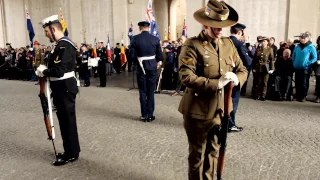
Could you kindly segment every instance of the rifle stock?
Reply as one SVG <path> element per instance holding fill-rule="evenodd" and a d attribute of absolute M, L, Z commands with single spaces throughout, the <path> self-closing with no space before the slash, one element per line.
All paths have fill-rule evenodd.
<path fill-rule="evenodd" d="M 43 77 L 39 77 L 40 90 L 40 94 L 39 95 L 42 107 L 44 118 L 44 120 L 49 140 L 52 140 L 52 130 L 51 125 L 49 119 L 49 114 L 48 101 L 46 96 L 45 95 L 45 83 L 46 79 Z"/>
<path fill-rule="evenodd" d="M 225 86 L 224 91 L 224 110 L 222 111 L 220 111 L 221 123 L 220 138 L 219 136 L 220 146 L 219 155 L 218 159 L 217 172 L 217 180 L 221 180 L 224 168 L 226 151 L 227 143 L 227 138 L 229 122 L 230 114 L 232 110 L 232 90 L 234 86 L 234 84 L 235 83 L 231 82 Z"/>

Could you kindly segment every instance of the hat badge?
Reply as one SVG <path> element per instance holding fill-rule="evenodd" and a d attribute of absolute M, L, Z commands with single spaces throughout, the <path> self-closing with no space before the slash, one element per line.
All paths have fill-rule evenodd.
<path fill-rule="evenodd" d="M 205 11 L 205 15 L 208 16 L 209 16 L 212 10 L 211 8 L 207 7 Z"/>

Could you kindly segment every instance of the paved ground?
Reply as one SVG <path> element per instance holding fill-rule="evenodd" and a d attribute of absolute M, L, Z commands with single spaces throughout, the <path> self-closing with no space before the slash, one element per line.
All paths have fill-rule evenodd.
<path fill-rule="evenodd" d="M 102 89 L 94 87 L 82 88 L 77 100 L 77 116 L 80 140 L 82 150 L 79 161 L 62 167 L 55 167 L 50 164 L 54 159 L 52 147 L 46 136 L 38 94 L 39 87 L 30 82 L 0 80 L 0 180 L 69 180 L 73 179 L 82 180 L 86 179 L 125 180 L 187 180 L 187 162 L 188 146 L 186 136 L 182 124 L 182 118 L 177 109 L 181 97 L 171 97 L 165 94 L 156 95 L 156 121 L 152 123 L 143 123 L 138 120 L 139 115 L 138 90 L 126 91 L 131 85 L 130 73 L 119 76 L 113 76 L 107 88 Z M 320 180 L 320 105 L 313 103 L 258 101 L 242 98 L 237 116 L 237 123 L 245 128 L 242 133 L 230 134 L 228 141 L 228 147 L 225 174 L 225 180 L 305 180 Z M 56 118 L 55 120 L 57 133 L 56 144 L 59 152 L 63 151 Z"/>

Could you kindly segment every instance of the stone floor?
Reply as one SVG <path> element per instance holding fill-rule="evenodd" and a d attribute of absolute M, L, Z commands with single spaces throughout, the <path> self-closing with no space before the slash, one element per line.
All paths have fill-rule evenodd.
<path fill-rule="evenodd" d="M 137 120 L 140 114 L 138 93 L 136 89 L 127 91 L 132 85 L 132 74 L 124 73 L 120 75 L 114 75 L 108 78 L 107 88 L 98 88 L 94 86 L 87 88 L 81 88 L 80 93 L 77 98 L 77 116 L 79 135 L 82 150 L 78 161 L 62 167 L 55 167 L 50 164 L 54 159 L 52 146 L 46 135 L 40 104 L 38 97 L 39 87 L 30 82 L 0 80 L 0 180 L 83 180 L 87 179 L 108 180 L 187 180 L 187 165 L 188 145 L 186 136 L 182 124 L 183 120 L 177 109 L 181 96 L 172 97 L 167 94 L 156 94 L 156 121 L 152 123 L 144 123 Z M 224 176 L 226 180 L 320 180 L 320 105 L 309 102 L 304 103 L 292 102 L 255 101 L 248 98 L 241 98 L 237 117 L 237 124 L 244 127 L 244 132 L 229 134 L 225 172 Z M 57 120 L 54 116 L 55 120 L 57 137 L 55 141 L 58 152 L 62 151 L 61 139 Z M 94 79 L 92 85 L 98 85 L 97 80 Z"/>

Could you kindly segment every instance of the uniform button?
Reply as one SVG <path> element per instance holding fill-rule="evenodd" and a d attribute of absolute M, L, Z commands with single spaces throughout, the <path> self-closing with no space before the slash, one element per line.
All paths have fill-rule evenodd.
<path fill-rule="evenodd" d="M 223 69 L 221 69 L 221 72 L 223 72 Z"/>
<path fill-rule="evenodd" d="M 220 90 L 219 89 L 219 93 L 222 94 L 222 91 Z"/>
<path fill-rule="evenodd" d="M 195 92 L 195 96 L 198 96 L 197 92 L 196 94 Z"/>
<path fill-rule="evenodd" d="M 204 65 L 207 67 L 210 65 L 208 64 Z"/>
<path fill-rule="evenodd" d="M 222 58 L 220 58 L 220 61 L 222 61 Z"/>

